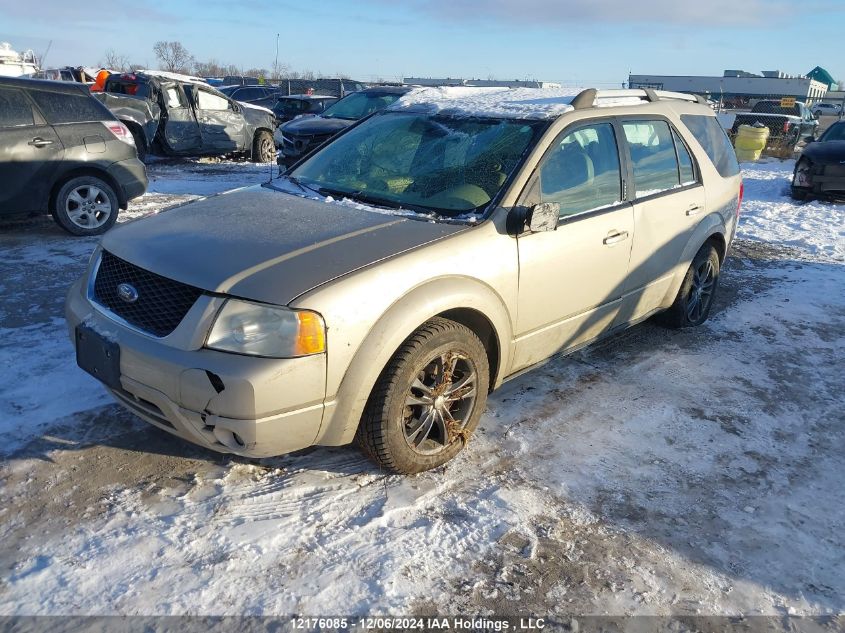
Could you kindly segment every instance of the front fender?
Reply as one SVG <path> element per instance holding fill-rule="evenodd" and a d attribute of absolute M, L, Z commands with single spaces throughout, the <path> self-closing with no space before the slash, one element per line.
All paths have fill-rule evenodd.
<path fill-rule="evenodd" d="M 449 310 L 469 308 L 485 317 L 492 327 L 499 347 L 498 365 L 491 368 L 491 374 L 496 376 L 497 387 L 511 360 L 512 323 L 504 301 L 491 287 L 475 279 L 458 276 L 450 276 L 432 280 L 407 292 L 382 315 L 361 342 L 346 370 L 334 397 L 327 398 L 323 422 L 315 443 L 325 445 L 343 445 L 352 441 L 371 391 L 383 369 L 404 340 L 427 320 Z"/>

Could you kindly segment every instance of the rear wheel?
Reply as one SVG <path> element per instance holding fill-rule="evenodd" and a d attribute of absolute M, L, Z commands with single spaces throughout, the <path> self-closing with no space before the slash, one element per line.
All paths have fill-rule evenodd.
<path fill-rule="evenodd" d="M 145 138 L 143 134 L 136 126 L 133 125 L 128 127 L 133 137 L 137 153 L 138 159 L 142 161 L 145 161 L 147 154 L 147 150 Z"/>
<path fill-rule="evenodd" d="M 365 452 L 382 467 L 403 474 L 417 473 L 437 467 L 452 459 L 466 444 L 477 425 L 485 406 L 489 382 L 489 370 L 486 352 L 479 338 L 463 325 L 441 318 L 433 318 L 422 326 L 403 343 L 380 376 L 369 399 L 356 437 Z"/>
<path fill-rule="evenodd" d="M 267 163 L 274 162 L 276 153 L 275 145 L 272 134 L 269 131 L 261 130 L 256 133 L 253 143 L 252 161 L 258 163 Z"/>
<path fill-rule="evenodd" d="M 97 235 L 104 233 L 113 226 L 117 219 L 119 208 L 117 196 L 112 187 L 102 179 L 92 176 L 80 176 L 68 180 L 58 191 L 51 213 L 56 222 L 69 233 L 80 236 Z"/>
<path fill-rule="evenodd" d="M 671 328 L 680 328 L 700 325 L 707 320 L 718 285 L 720 270 L 720 262 L 718 254 L 712 244 L 706 243 L 695 256 L 685 276 L 673 305 L 661 315 L 663 324 Z"/>

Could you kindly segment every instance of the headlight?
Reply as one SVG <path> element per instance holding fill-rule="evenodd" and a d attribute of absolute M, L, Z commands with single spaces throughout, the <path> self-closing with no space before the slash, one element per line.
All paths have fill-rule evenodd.
<path fill-rule="evenodd" d="M 277 358 L 299 357 L 325 352 L 325 327 L 322 317 L 315 312 L 275 307 L 238 300 L 228 299 L 218 314 L 205 346 L 212 349 L 250 355 Z"/>

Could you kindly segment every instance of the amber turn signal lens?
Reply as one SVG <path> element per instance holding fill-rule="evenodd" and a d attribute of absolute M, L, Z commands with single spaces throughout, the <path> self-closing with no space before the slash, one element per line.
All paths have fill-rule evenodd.
<path fill-rule="evenodd" d="M 322 318 L 317 313 L 305 311 L 295 312 L 298 322 L 298 330 L 295 345 L 295 353 L 299 356 L 325 352 L 325 327 Z"/>

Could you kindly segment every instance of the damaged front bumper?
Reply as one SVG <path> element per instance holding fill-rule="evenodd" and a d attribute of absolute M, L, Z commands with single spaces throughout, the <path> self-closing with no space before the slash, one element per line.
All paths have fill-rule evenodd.
<path fill-rule="evenodd" d="M 72 340 L 76 341 L 76 327 L 81 324 L 116 342 L 120 349 L 119 366 L 119 384 L 108 388 L 118 402 L 149 423 L 189 441 L 220 452 L 253 457 L 268 457 L 306 448 L 314 443 L 320 429 L 324 410 L 326 363 L 324 354 L 292 359 L 268 359 L 221 352 L 201 347 L 215 311 L 213 304 L 218 298 L 202 297 L 209 305 L 191 311 L 173 333 L 163 338 L 155 338 L 111 319 L 105 310 L 95 306 L 87 299 L 84 282 L 80 280 L 71 289 L 66 302 L 66 318 Z"/>

